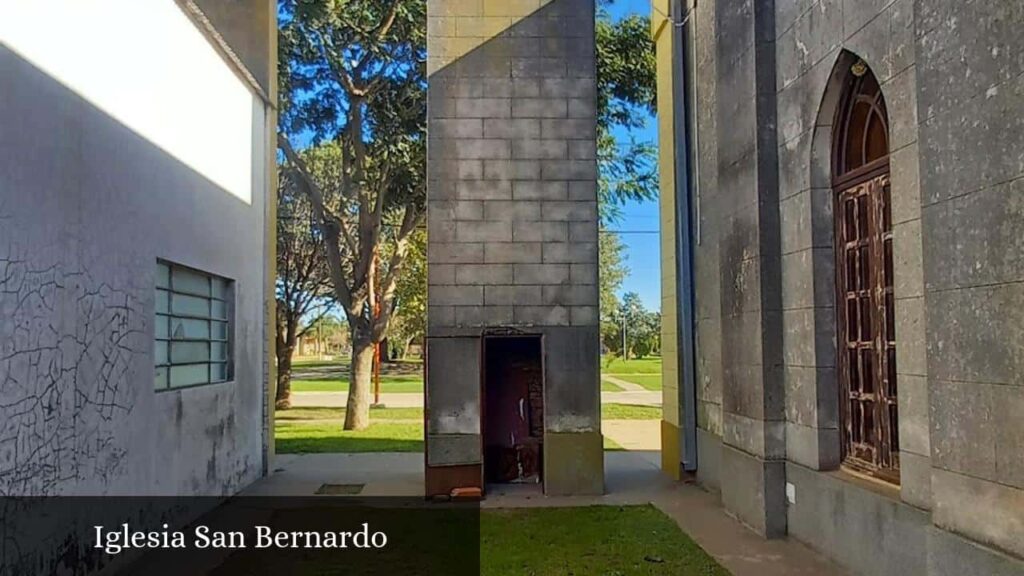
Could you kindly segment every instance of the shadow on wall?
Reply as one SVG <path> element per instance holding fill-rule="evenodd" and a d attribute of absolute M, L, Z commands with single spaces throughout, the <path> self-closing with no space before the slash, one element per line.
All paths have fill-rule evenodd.
<path fill-rule="evenodd" d="M 0 103 L 0 324 L 0 494 L 11 496 L 164 493 L 221 494 L 234 493 L 260 475 L 263 420 L 261 386 L 243 387 L 237 383 L 262 383 L 262 292 L 244 293 L 236 313 L 236 382 L 193 389 L 182 411 L 174 408 L 182 393 L 156 394 L 153 389 L 153 296 L 156 255 L 173 257 L 262 288 L 263 258 L 243 262 L 256 245 L 262 254 L 263 198 L 246 204 L 103 112 L 5 46 L 0 44 L 0 77 L 5 88 Z M 52 573 L 62 558 L 93 559 L 89 538 L 74 535 L 88 525 L 54 525 L 52 540 L 62 545 L 36 549 L 37 542 L 17 542 L 20 532 L 4 530 L 4 550 L 21 550 L 20 555 L 2 554 L 0 573 Z M 20 570 L 21 562 L 30 562 L 33 568 Z"/>

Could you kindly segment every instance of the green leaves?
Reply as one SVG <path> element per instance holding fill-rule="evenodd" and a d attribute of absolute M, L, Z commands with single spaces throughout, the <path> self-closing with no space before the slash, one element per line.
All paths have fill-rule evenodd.
<path fill-rule="evenodd" d="M 627 202 L 652 200 L 658 197 L 657 158 L 655 144 L 638 138 L 638 132 L 646 127 L 646 122 L 655 111 L 656 97 L 656 71 L 654 43 L 650 37 L 649 18 L 637 14 L 613 22 L 603 6 L 599 11 L 596 27 L 597 52 L 599 196 L 602 224 L 606 226 L 621 219 L 621 209 Z"/>

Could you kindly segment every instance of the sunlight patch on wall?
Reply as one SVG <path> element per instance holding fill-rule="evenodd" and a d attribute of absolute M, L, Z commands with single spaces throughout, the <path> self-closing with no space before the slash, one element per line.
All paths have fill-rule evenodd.
<path fill-rule="evenodd" d="M 428 0 L 428 76 L 440 70 L 500 35 L 555 0 Z"/>
<path fill-rule="evenodd" d="M 252 192 L 253 118 L 254 96 L 173 0 L 0 0 L 0 41 L 83 98 L 241 200 L 250 203 Z"/>

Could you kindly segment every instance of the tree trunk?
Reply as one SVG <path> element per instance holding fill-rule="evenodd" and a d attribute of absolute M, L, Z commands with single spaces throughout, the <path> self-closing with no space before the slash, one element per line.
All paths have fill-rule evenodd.
<path fill-rule="evenodd" d="M 372 371 L 374 352 L 374 345 L 370 339 L 358 336 L 353 338 L 352 345 L 351 373 L 344 428 L 346 430 L 361 430 L 369 427 L 369 409 L 371 401 L 372 383 Z"/>
<path fill-rule="evenodd" d="M 278 350 L 277 358 L 278 363 L 276 399 L 275 405 L 277 410 L 285 410 L 290 409 L 291 405 L 290 401 L 291 389 L 292 355 L 294 347 L 285 345 L 284 350 Z"/>
<path fill-rule="evenodd" d="M 379 344 L 381 352 L 381 363 L 389 363 L 392 361 L 389 340 L 386 336 Z"/>

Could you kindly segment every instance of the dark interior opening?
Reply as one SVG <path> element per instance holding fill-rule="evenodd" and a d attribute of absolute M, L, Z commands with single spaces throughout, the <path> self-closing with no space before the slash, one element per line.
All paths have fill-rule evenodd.
<path fill-rule="evenodd" d="M 542 341 L 540 336 L 493 336 L 484 338 L 483 390 L 484 400 L 484 475 L 487 483 L 541 484 L 542 478 L 544 415 Z"/>

